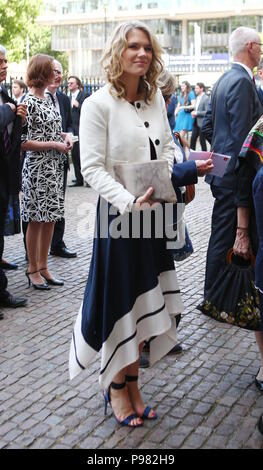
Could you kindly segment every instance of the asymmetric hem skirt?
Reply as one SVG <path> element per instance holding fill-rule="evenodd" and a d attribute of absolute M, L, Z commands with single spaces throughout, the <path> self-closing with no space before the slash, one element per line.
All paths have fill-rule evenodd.
<path fill-rule="evenodd" d="M 112 207 L 100 198 L 98 203 L 97 220 L 91 264 L 83 302 L 78 313 L 73 333 L 70 351 L 69 366 L 70 378 L 72 379 L 85 369 L 97 353 L 101 350 L 101 365 L 99 379 L 100 384 L 104 389 L 113 381 L 113 377 L 122 369 L 137 360 L 139 355 L 139 344 L 145 340 L 150 340 L 150 364 L 153 364 L 167 354 L 176 345 L 176 325 L 175 316 L 183 311 L 183 307 L 171 250 L 166 248 L 166 239 L 153 237 L 143 238 L 141 232 L 138 238 L 122 236 L 118 238 L 112 236 L 109 229 L 112 222 L 119 226 L 123 224 L 131 223 L 132 215 L 110 215 Z M 102 229 L 105 219 L 107 227 L 106 233 Z M 132 232 L 131 225 L 128 231 Z"/>

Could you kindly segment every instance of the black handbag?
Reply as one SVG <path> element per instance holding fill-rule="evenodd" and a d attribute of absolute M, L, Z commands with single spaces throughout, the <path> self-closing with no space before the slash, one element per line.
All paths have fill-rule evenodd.
<path fill-rule="evenodd" d="M 249 330 L 260 331 L 261 320 L 259 308 L 259 298 L 258 293 L 254 286 L 254 267 L 255 257 L 251 254 L 251 258 L 248 262 L 243 258 L 233 254 L 232 248 L 228 253 L 227 259 L 228 263 L 219 273 L 213 285 L 209 290 L 203 303 L 199 308 L 205 315 L 218 321 Z"/>

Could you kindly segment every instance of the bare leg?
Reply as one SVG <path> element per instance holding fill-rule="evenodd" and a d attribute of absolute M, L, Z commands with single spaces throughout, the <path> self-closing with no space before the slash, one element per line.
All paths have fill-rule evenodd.
<path fill-rule="evenodd" d="M 257 377 L 258 380 L 263 381 L 263 333 L 260 331 L 256 331 L 258 332 L 255 332 L 256 341 L 259 349 L 261 360 L 261 366 L 258 374 Z"/>
<path fill-rule="evenodd" d="M 128 417 L 129 415 L 134 414 L 134 410 L 131 403 L 128 392 L 127 385 L 125 387 L 119 390 L 113 389 L 115 388 L 110 387 L 110 395 L 111 405 L 115 415 L 118 420 L 121 421 Z M 121 384 L 125 382 L 125 378 L 126 372 L 128 368 L 124 368 L 115 376 L 113 382 L 117 384 Z M 131 420 L 130 425 L 132 427 L 141 424 L 142 422 L 141 418 L 138 417 Z"/>
<path fill-rule="evenodd" d="M 49 272 L 47 268 L 48 258 L 48 254 L 52 239 L 53 235 L 55 222 L 47 222 L 42 224 L 40 235 L 40 251 L 39 260 L 40 268 L 42 271 L 44 267 L 45 268 L 44 273 L 46 278 L 52 278 L 52 276 Z"/>
<path fill-rule="evenodd" d="M 39 259 L 40 235 L 42 222 L 36 222 L 30 221 L 28 225 L 26 236 L 26 240 L 28 259 L 29 262 L 28 267 L 28 273 L 35 273 L 30 275 L 30 278 L 33 283 L 40 284 L 44 284 L 43 279 L 38 271 L 40 266 L 39 265 Z"/>
<path fill-rule="evenodd" d="M 128 390 L 131 403 L 135 411 L 138 415 L 138 416 L 142 416 L 146 406 L 143 401 L 141 394 L 138 387 L 138 380 L 134 380 L 134 381 L 127 382 Z M 126 372 L 127 376 L 138 377 L 139 367 L 139 359 L 135 362 L 136 363 L 131 364 L 126 368 Z M 149 413 L 148 417 L 153 419 L 156 415 L 155 413 L 152 409 Z M 139 358 L 140 358 L 142 352 L 143 344 L 145 343 L 141 343 L 139 347 Z"/>

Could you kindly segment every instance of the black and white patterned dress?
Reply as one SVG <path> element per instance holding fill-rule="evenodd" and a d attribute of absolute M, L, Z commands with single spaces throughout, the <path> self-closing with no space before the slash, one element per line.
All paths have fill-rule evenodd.
<path fill-rule="evenodd" d="M 52 149 L 47 151 L 27 151 L 24 162 L 22 173 L 22 193 L 21 210 L 22 220 L 26 222 L 32 221 L 43 222 L 48 222 L 60 220 L 64 214 L 64 203 L 63 180 L 65 155 Z M 24 101 L 27 106 L 27 122 L 22 137 L 22 142 L 32 140 L 42 142 L 54 141 L 63 142 L 61 134 L 62 130 L 61 117 L 55 108 L 50 98 L 44 99 L 38 98 L 29 92 Z"/>

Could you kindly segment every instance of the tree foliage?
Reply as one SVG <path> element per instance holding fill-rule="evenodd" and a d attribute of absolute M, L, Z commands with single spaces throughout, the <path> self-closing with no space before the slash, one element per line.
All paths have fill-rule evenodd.
<path fill-rule="evenodd" d="M 35 25 L 30 32 L 29 37 L 29 43 L 30 57 L 38 53 L 43 53 L 48 54 L 57 59 L 62 65 L 64 72 L 68 72 L 68 57 L 67 53 L 61 52 L 53 51 L 51 47 L 51 27 L 47 27 L 43 26 Z"/>
<path fill-rule="evenodd" d="M 6 47 L 11 53 L 12 59 L 17 60 L 21 59 L 26 47 L 26 39 L 40 11 L 41 4 L 42 2 L 38 0 L 0 0 L 0 43 Z"/>
<path fill-rule="evenodd" d="M 0 0 L 0 44 L 7 48 L 9 61 L 19 61 L 26 58 L 27 54 L 27 35 L 29 38 L 29 49 L 30 57 L 37 53 L 45 53 L 56 57 L 62 64 L 64 69 L 67 70 L 68 66 L 67 54 L 52 51 L 51 46 L 51 27 L 46 27 L 36 24 L 36 20 L 41 11 L 42 4 L 42 0 Z"/>

